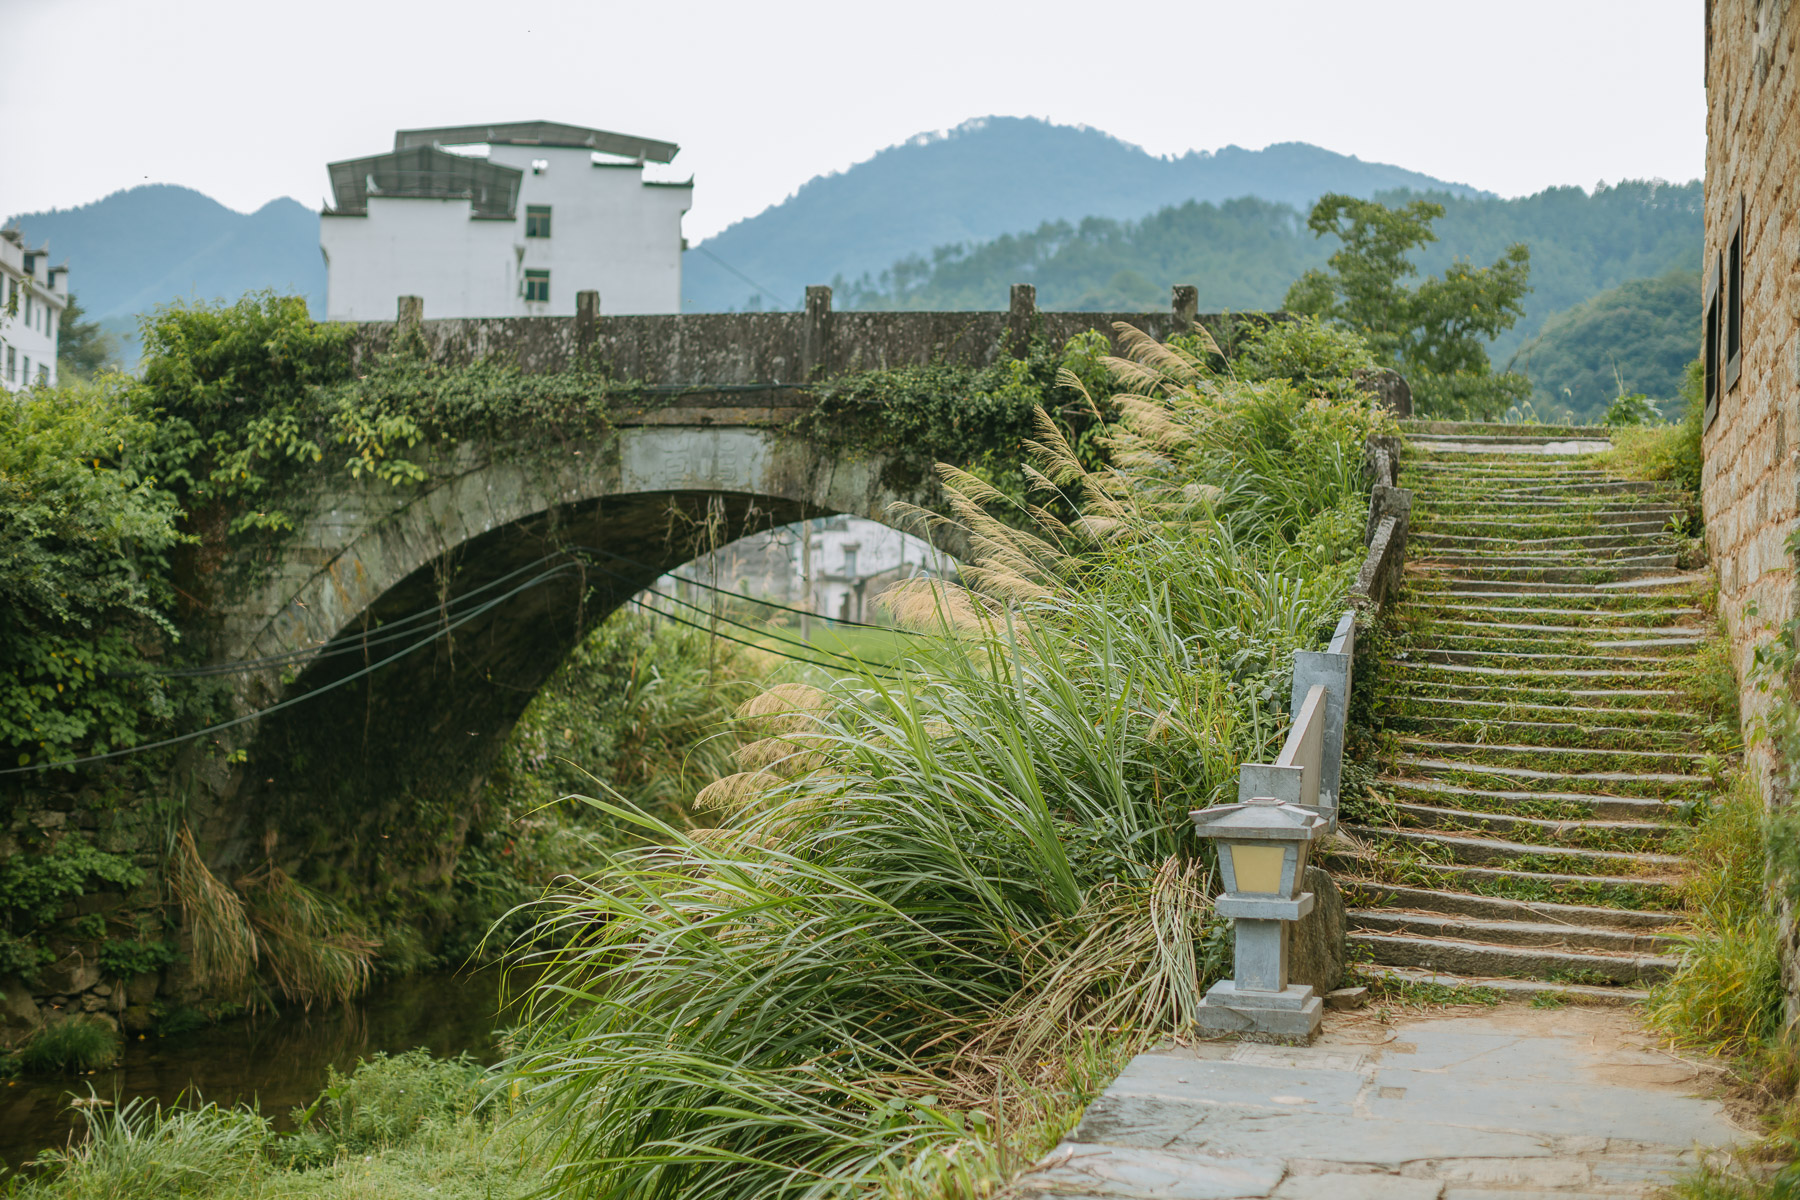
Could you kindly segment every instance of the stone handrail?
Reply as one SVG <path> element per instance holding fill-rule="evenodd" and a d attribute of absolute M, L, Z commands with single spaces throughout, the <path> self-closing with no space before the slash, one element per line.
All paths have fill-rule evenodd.
<path fill-rule="evenodd" d="M 1353 670 L 1358 612 L 1377 612 L 1397 585 L 1403 568 L 1411 511 L 1412 492 L 1397 486 L 1398 438 L 1372 435 L 1365 448 L 1365 460 L 1373 479 L 1369 513 L 1365 532 L 1366 554 L 1328 647 L 1322 651 L 1298 651 L 1295 655 L 1290 702 L 1291 726 L 1286 744 L 1274 764 L 1248 763 L 1240 765 L 1239 800 L 1265 796 L 1317 809 L 1336 832 L 1346 717 Z"/>

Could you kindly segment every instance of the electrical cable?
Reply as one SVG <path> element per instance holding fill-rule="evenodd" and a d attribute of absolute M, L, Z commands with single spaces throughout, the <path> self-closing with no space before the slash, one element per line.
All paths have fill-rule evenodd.
<path fill-rule="evenodd" d="M 568 562 L 543 573 L 497 597 L 391 655 L 343 677 L 261 709 L 184 734 L 110 752 L 17 767 L 0 768 L 0 776 L 64 769 L 153 751 L 228 730 L 310 700 L 368 676 L 434 642 L 512 598 L 580 565 Z M 785 652 L 714 630 L 673 614 L 658 613 L 663 618 L 785 659 L 826 670 L 841 671 L 846 667 Z M 899 682 L 900 676 L 875 670 L 851 656 L 841 656 L 851 659 L 863 674 L 889 682 Z"/>
<path fill-rule="evenodd" d="M 163 748 L 226 730 L 284 709 L 324 694 L 389 665 L 448 634 L 492 608 L 566 568 L 557 568 L 498 597 L 453 623 L 447 625 L 401 651 L 346 676 L 259 710 L 188 733 L 120 750 L 47 763 L 0 769 L 0 776 L 59 769 L 112 759 Z"/>

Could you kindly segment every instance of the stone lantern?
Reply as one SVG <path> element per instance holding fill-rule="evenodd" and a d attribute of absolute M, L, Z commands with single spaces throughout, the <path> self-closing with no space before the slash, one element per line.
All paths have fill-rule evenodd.
<path fill-rule="evenodd" d="M 1261 1040 L 1308 1042 L 1320 1027 L 1322 1002 L 1310 985 L 1289 985 L 1287 924 L 1313 911 L 1314 894 L 1301 891 L 1313 843 L 1327 832 L 1328 819 L 1315 810 L 1269 798 L 1252 798 L 1240 803 L 1192 812 L 1200 836 L 1215 839 L 1226 892 L 1215 900 L 1215 911 L 1235 921 L 1235 978 L 1218 982 L 1208 992 L 1199 1014 L 1202 1027 L 1219 1033 L 1234 1032 Z"/>

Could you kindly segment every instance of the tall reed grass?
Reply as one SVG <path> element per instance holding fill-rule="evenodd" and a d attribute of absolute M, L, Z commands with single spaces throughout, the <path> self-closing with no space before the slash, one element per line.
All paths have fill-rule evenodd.
<path fill-rule="evenodd" d="M 1208 344 L 1166 346 L 1121 329 L 1126 355 L 1108 362 L 1123 385 L 1107 470 L 1087 471 L 1046 413 L 1029 448 L 1035 496 L 1008 498 L 966 471 L 942 468 L 948 513 L 911 516 L 954 523 L 974 550 L 965 588 L 934 582 L 895 592 L 895 618 L 916 632 L 892 679 L 871 674 L 773 690 L 740 710 L 745 727 L 762 737 L 739 755 L 740 772 L 702 792 L 719 828 L 688 833 L 607 795 L 586 801 L 612 820 L 637 827 L 645 841 L 559 889 L 538 908 L 524 1048 L 509 1066 L 563 1195 L 587 1197 L 819 1197 L 916 1181 L 947 1161 L 982 1161 L 1001 1174 L 1021 1164 L 994 1149 L 1001 1097 L 1055 1087 L 1070 1041 L 1097 1036 L 1124 1048 L 1189 1028 L 1203 989 L 1224 968 L 1208 861 L 1190 833 L 1187 810 L 1233 796 L 1237 763 L 1268 753 L 1284 729 L 1291 656 L 1329 631 L 1361 553 L 1361 443 L 1383 420 L 1358 389 L 1296 369 L 1239 372 Z M 1319 361 L 1277 339 L 1346 346 L 1306 325 L 1251 336 L 1272 361 Z"/>

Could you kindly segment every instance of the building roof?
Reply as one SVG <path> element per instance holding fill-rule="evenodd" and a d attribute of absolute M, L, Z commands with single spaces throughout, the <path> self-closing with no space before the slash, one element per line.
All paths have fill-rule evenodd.
<path fill-rule="evenodd" d="M 514 218 L 523 171 L 469 156 L 453 154 L 425 144 L 378 155 L 327 164 L 335 199 L 331 215 L 366 215 L 369 195 L 417 198 L 470 199 L 475 217 Z"/>
<path fill-rule="evenodd" d="M 677 144 L 629 135 L 541 120 L 523 122 L 445 127 L 396 131 L 395 152 L 425 146 L 477 144 L 541 145 L 549 147 L 580 148 L 649 162 L 668 163 L 679 151 Z"/>

